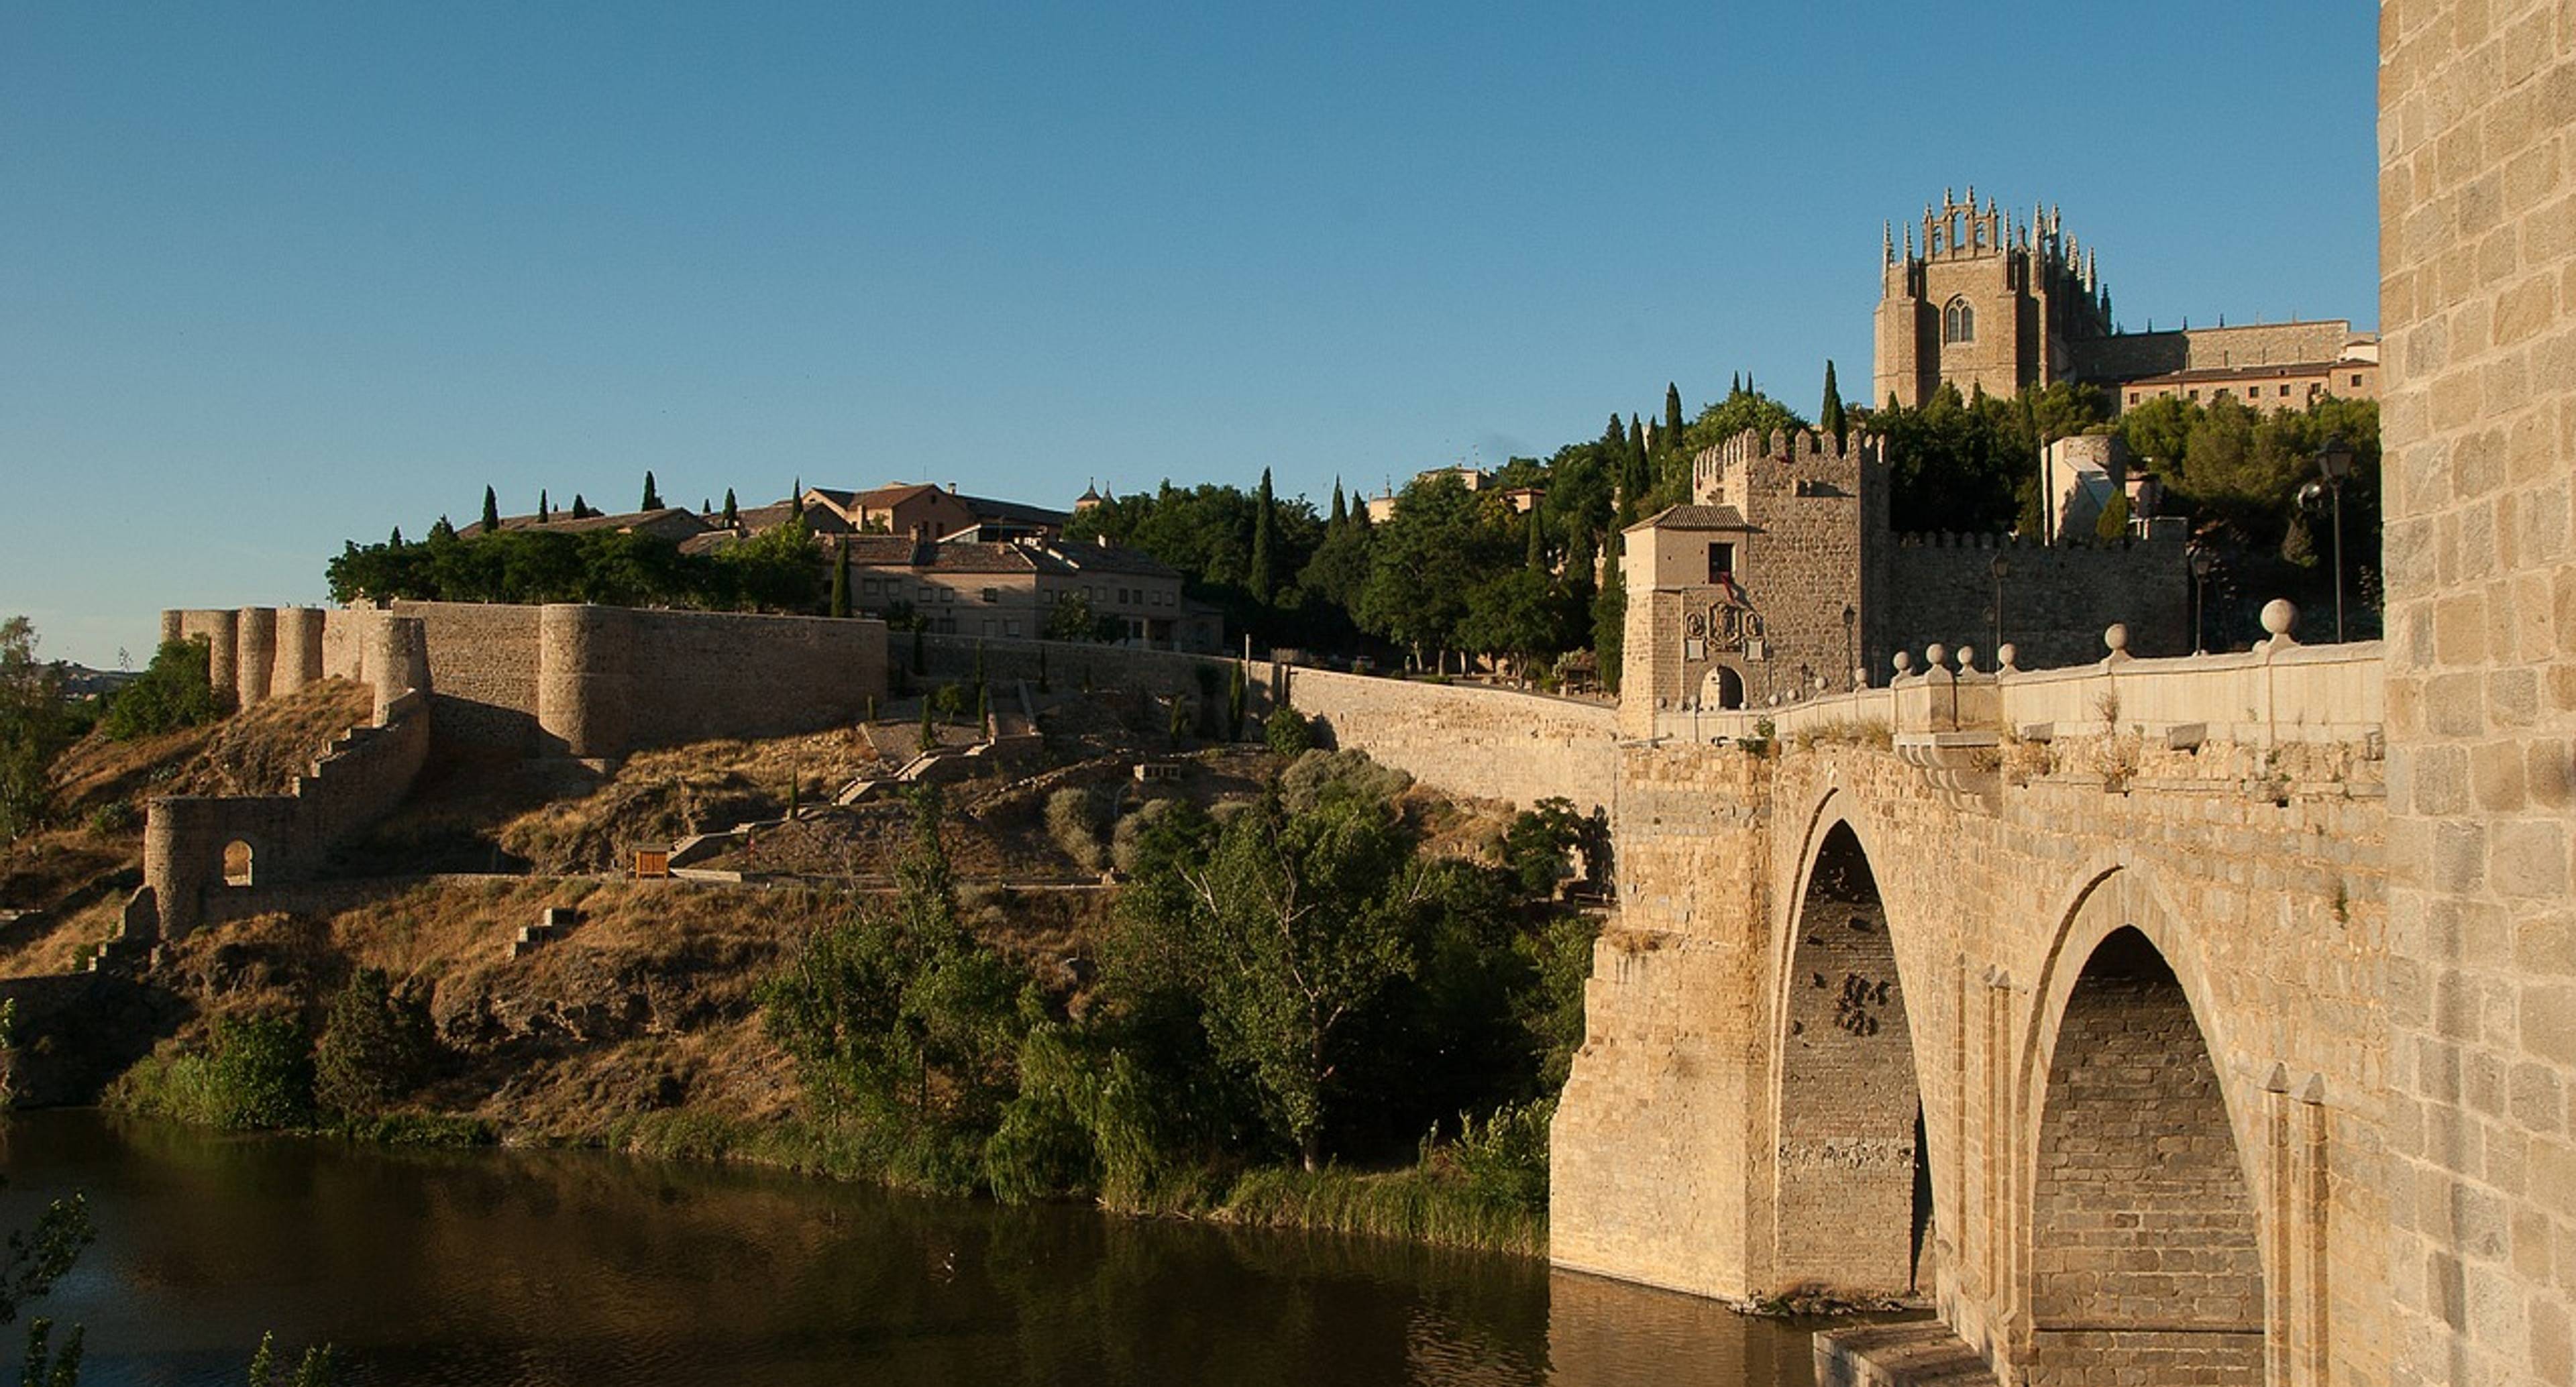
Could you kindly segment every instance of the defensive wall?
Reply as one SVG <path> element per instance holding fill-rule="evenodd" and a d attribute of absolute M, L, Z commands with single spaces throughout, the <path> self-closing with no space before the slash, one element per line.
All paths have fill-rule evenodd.
<path fill-rule="evenodd" d="M 1473 685 L 1442 685 L 1278 665 L 1289 705 L 1318 723 L 1329 746 L 1362 748 L 1373 758 L 1447 793 L 1530 805 L 1549 797 L 1563 797 L 1582 810 L 1616 810 L 1616 711 L 1614 706 Z"/>
<path fill-rule="evenodd" d="M 2128 628 L 2131 652 L 2141 656 L 2182 655 L 2191 651 L 2189 573 L 2181 538 L 2141 539 L 2104 544 L 2024 544 L 1996 535 L 1913 534 L 1897 536 L 1885 559 L 1886 627 L 1901 639 L 1994 649 L 1995 605 L 2000 587 L 2002 639 L 2016 648 L 2021 665 L 2037 669 L 2081 663 L 2097 657 L 2101 630 L 2114 621 Z M 1999 582 L 1992 568 L 1999 558 L 2008 569 Z"/>
<path fill-rule="evenodd" d="M 320 870 L 333 844 L 375 822 L 403 800 L 430 752 L 431 716 L 424 632 L 418 619 L 377 612 L 350 613 L 345 624 L 375 695 L 372 721 L 339 737 L 286 794 L 266 796 L 164 796 L 149 801 L 144 832 L 144 882 L 126 908 L 123 938 L 137 943 L 183 935 L 207 918 L 209 899 L 259 883 L 302 879 Z M 240 871 L 228 880 L 226 853 L 235 851 Z"/>
<path fill-rule="evenodd" d="M 1916 1298 L 1934 1305 L 1962 1361 L 2003 1382 L 2361 1382 L 2385 1371 L 2377 1257 L 2389 1227 L 2381 1132 L 2389 1045 L 2384 999 L 2383 767 L 2376 645 L 2297 647 L 2279 609 L 2266 648 L 2244 655 L 2105 660 L 2060 671 L 1977 673 L 1933 647 L 1884 687 L 1762 712 L 1670 714 L 1618 752 L 1618 917 L 1596 945 L 1585 1040 L 1560 1103 L 1552 1143 L 1551 1255 L 1559 1265 L 1747 1304 L 1792 1295 Z M 1868 1334 L 1839 1333 L 1819 1366 L 1827 1381 L 1904 1379 Z"/>
<path fill-rule="evenodd" d="M 525 605 L 397 601 L 386 612 L 417 622 L 423 638 L 436 735 L 441 746 L 490 748 L 521 754 L 616 760 L 638 749 L 703 738 L 787 735 L 854 721 L 886 690 L 886 628 L 871 618 L 838 619 L 618 608 L 571 604 Z M 365 632 L 381 615 L 373 609 L 251 609 L 164 612 L 163 637 L 208 639 L 212 681 L 246 706 L 328 676 L 367 679 Z"/>
<path fill-rule="evenodd" d="M 1551 796 L 1567 798 L 1583 810 L 1615 808 L 1614 706 L 1485 687 L 1349 674 L 1275 662 L 1247 665 L 1247 715 L 1257 718 L 1282 700 L 1317 722 L 1325 746 L 1358 749 L 1446 793 L 1529 805 Z M 1222 657 L 1107 645 L 931 635 L 920 637 L 926 680 L 970 678 L 979 657 L 987 680 L 1038 682 L 1040 651 L 1051 686 L 1138 689 L 1157 697 L 1224 698 L 1232 660 Z M 909 666 L 913 635 L 894 635 L 895 658 Z"/>

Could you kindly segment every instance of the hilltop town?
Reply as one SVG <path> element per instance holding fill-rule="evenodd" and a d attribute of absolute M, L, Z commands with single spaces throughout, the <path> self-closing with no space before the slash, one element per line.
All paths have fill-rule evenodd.
<path fill-rule="evenodd" d="M 22 641 L 12 670 L 50 754 L 0 882 L 13 1097 L 391 1139 L 573 1141 L 772 1161 L 1004 1199 L 1084 1197 L 1113 1208 L 1338 1225 L 1544 1253 L 1555 1266 L 1765 1309 L 1914 1306 L 1932 1317 L 1828 1329 L 1815 1352 L 1833 1382 L 2564 1381 L 2576 1163 L 2565 816 L 2575 685 L 2549 596 L 2568 584 L 2567 429 L 2564 203 L 2475 196 L 2565 123 L 2505 119 L 2530 84 L 2454 81 L 2454 29 L 2390 11 L 2386 348 L 2345 321 L 2123 332 L 2098 262 L 2049 207 L 2022 219 L 1967 191 L 1884 233 L 1870 402 L 1845 405 L 1829 365 L 1812 415 L 1741 380 L 1696 415 L 1613 416 L 1598 440 L 1322 506 L 1217 484 L 1081 497 L 1062 512 L 919 483 L 669 508 L 500 514 L 341 552 L 330 607 L 168 610 L 155 663 L 80 739 Z M 2453 272 L 2498 244 L 2527 276 L 2495 298 Z"/>

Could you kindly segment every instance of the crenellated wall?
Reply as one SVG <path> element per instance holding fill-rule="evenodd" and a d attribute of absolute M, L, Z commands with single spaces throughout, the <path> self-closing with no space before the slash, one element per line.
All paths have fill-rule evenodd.
<path fill-rule="evenodd" d="M 2128 626 L 2131 653 L 2141 657 L 2189 653 L 2189 572 L 2180 538 L 2069 545 L 2024 544 L 1993 535 L 1904 535 L 1887 552 L 1888 627 L 1898 649 L 1936 642 L 1991 651 L 1995 644 L 1996 560 L 2003 560 L 2001 640 L 2014 646 L 2023 668 L 2037 669 L 2084 663 L 2099 658 L 2101 632 L 2113 622 Z"/>
<path fill-rule="evenodd" d="M 347 613 L 365 677 L 375 690 L 375 707 L 370 725 L 352 729 L 334 743 L 286 795 L 269 796 L 164 796 L 150 801 L 144 833 L 144 884 L 127 910 L 127 938 L 177 937 L 194 928 L 205 915 L 209 895 L 265 882 L 298 880 L 318 872 L 334 844 L 376 822 L 404 799 L 428 755 L 431 727 L 423 633 L 419 621 L 376 612 Z M 237 887 L 226 882 L 226 851 L 237 843 L 248 851 L 249 880 Z"/>

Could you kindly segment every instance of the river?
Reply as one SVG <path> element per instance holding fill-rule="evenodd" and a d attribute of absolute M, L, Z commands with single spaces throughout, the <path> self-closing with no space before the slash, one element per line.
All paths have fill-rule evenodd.
<path fill-rule="evenodd" d="M 1810 1381 L 1807 1329 L 1735 1316 L 1707 1302 L 1550 1270 L 1530 1260 L 1361 1239 L 1114 1218 L 1081 1208 L 1003 1209 L 747 1169 L 657 1162 L 589 1151 L 406 1151 L 311 1139 L 220 1134 L 76 1110 L 20 1114 L 0 1124 L 0 1227 L 24 1228 L 44 1199 L 85 1190 L 101 1236 L 38 1312 L 87 1325 L 84 1387 L 235 1387 L 263 1329 L 291 1347 L 326 1339 L 339 1347 L 339 1384 L 764 1384 L 1572 1384 L 1644 1383 L 1656 1387 L 1802 1387 Z M 20 1329 L 0 1332 L 0 1375 L 15 1376 Z"/>

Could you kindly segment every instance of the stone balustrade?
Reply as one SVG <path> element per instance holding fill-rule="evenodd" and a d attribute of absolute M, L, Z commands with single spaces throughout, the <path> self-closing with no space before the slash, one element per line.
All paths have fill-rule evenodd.
<path fill-rule="evenodd" d="M 1656 737 L 1688 742 L 1831 735 L 1871 726 L 1898 738 L 1934 734 L 2010 734 L 2037 739 L 2109 734 L 2190 735 L 2251 745 L 2365 740 L 2379 735 L 2383 717 L 2381 642 L 2304 646 L 2291 637 L 2297 615 L 2287 602 L 2274 602 L 2264 611 L 2268 638 L 2252 651 L 2155 659 L 2130 658 L 2124 629 L 2115 625 L 2105 633 L 2106 656 L 2094 664 L 2036 671 L 2015 669 L 2011 645 L 2002 648 L 2000 666 L 1973 649 L 1930 645 L 1921 656 L 1898 653 L 1891 683 L 1761 709 L 1660 711 L 1655 718 Z"/>

